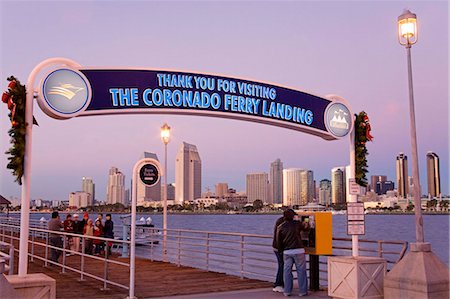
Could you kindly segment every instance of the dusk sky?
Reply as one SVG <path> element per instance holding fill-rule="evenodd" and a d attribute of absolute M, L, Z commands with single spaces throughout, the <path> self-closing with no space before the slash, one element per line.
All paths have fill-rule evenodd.
<path fill-rule="evenodd" d="M 420 173 L 423 193 L 427 193 L 425 154 L 431 150 L 440 156 L 442 193 L 449 194 L 449 100 L 448 92 L 449 10 L 448 1 L 296 1 L 282 2 L 230 1 L 226 2 L 190 1 L 94 1 L 2 1 L 1 5 L 1 89 L 7 90 L 7 76 L 14 75 L 24 84 L 31 70 L 40 62 L 50 57 L 66 57 L 88 67 L 125 67 L 167 69 L 217 74 L 286 86 L 318 95 L 336 94 L 345 98 L 355 112 L 366 111 L 370 118 L 374 142 L 368 144 L 369 175 L 387 175 L 389 180 L 396 181 L 395 160 L 400 151 L 406 153 L 409 161 L 409 175 L 412 175 L 406 51 L 397 41 L 397 19 L 406 7 L 418 15 L 419 40 L 412 48 L 412 58 Z M 164 148 L 159 136 L 160 127 L 166 122 L 173 128 L 168 150 L 169 182 L 174 182 L 175 156 L 183 141 L 197 145 L 202 161 L 203 191 L 208 187 L 213 191 L 215 183 L 226 182 L 238 191 L 245 190 L 245 174 L 252 172 L 269 172 L 270 163 L 279 157 L 287 168 L 313 169 L 315 181 L 331 177 L 331 168 L 349 164 L 349 140 L 326 141 L 318 137 L 295 131 L 256 123 L 207 117 L 163 115 L 120 115 L 81 117 L 63 121 L 50 118 L 35 104 L 33 112 L 40 126 L 33 128 L 31 199 L 66 200 L 70 192 L 81 190 L 82 176 L 94 177 L 97 200 L 105 200 L 108 169 L 113 165 L 126 174 L 127 189 L 130 185 L 132 168 L 144 151 L 155 152 L 163 162 Z M 6 197 L 20 195 L 21 189 L 6 166 L 8 157 L 3 153 L 10 147 L 8 132 L 10 125 L 7 106 L 0 102 L 0 194 Z"/>

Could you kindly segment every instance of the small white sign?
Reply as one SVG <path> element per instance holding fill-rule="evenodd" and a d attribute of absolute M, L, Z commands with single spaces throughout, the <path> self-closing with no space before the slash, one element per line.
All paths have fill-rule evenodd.
<path fill-rule="evenodd" d="M 361 194 L 361 190 L 360 185 L 356 183 L 356 179 L 352 178 L 354 179 L 349 179 L 349 193 L 352 195 L 359 195 Z"/>
<path fill-rule="evenodd" d="M 364 221 L 349 221 L 348 223 L 347 230 L 347 234 L 350 235 L 364 235 L 365 233 L 365 226 Z"/>

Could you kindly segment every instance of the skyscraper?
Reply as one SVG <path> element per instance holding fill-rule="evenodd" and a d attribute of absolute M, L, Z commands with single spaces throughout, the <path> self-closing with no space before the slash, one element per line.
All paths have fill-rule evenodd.
<path fill-rule="evenodd" d="M 140 179 L 137 180 L 139 180 L 136 185 L 137 195 L 136 200 L 137 198 L 137 202 L 141 204 L 141 203 L 150 201 L 154 202 L 155 201 L 161 201 L 161 180 L 157 181 L 159 182 L 153 186 L 150 187 L 140 183 Z M 141 158 L 150 158 L 159 161 L 157 155 L 154 153 L 148 152 L 144 152 Z M 139 178 L 139 173 L 137 173 L 135 177 Z"/>
<path fill-rule="evenodd" d="M 248 203 L 252 203 L 258 199 L 264 203 L 268 203 L 268 192 L 269 194 L 268 185 L 268 173 L 253 173 L 251 174 L 247 174 L 246 179 L 246 187 L 247 199 Z"/>
<path fill-rule="evenodd" d="M 109 175 L 107 189 L 107 203 L 110 204 L 120 203 L 125 205 L 125 175 L 121 172 L 116 167 L 112 167 L 109 171 Z"/>
<path fill-rule="evenodd" d="M 228 193 L 228 184 L 226 183 L 217 183 L 215 187 L 215 193 L 216 197 L 221 197 L 226 196 L 224 195 Z"/>
<path fill-rule="evenodd" d="M 313 201 L 314 195 L 314 184 L 313 171 L 309 170 L 305 170 L 300 173 L 301 188 L 301 203 L 302 205 L 306 205 L 308 203 Z"/>
<path fill-rule="evenodd" d="M 283 164 L 280 159 L 276 159 L 275 161 L 271 163 L 270 168 L 269 184 L 270 188 L 270 198 L 273 204 L 279 204 L 283 202 Z"/>
<path fill-rule="evenodd" d="M 397 179 L 398 197 L 407 198 L 408 194 L 408 165 L 407 156 L 403 153 L 399 153 L 399 154 L 396 159 L 396 171 Z"/>
<path fill-rule="evenodd" d="M 331 204 L 331 181 L 327 179 L 324 179 L 320 181 L 319 188 L 319 204 L 325 205 L 327 206 Z"/>
<path fill-rule="evenodd" d="M 289 169 L 283 169 L 283 205 L 286 206 L 302 205 L 301 194 L 301 175 L 304 170 L 295 168 L 291 168 Z"/>
<path fill-rule="evenodd" d="M 439 158 L 437 154 L 433 152 L 429 151 L 426 156 L 427 164 L 427 177 L 428 189 L 428 193 L 430 197 L 436 197 L 440 196 L 441 192 L 440 185 L 440 175 Z"/>
<path fill-rule="evenodd" d="M 95 202 L 95 184 L 93 183 L 93 179 L 90 177 L 83 177 L 82 180 L 82 191 L 88 193 L 89 195 L 88 201 L 87 204 L 88 206 L 92 206 Z"/>
<path fill-rule="evenodd" d="M 346 167 L 336 167 L 332 169 L 331 173 L 332 197 L 332 203 L 335 204 L 342 204 L 346 202 Z"/>
<path fill-rule="evenodd" d="M 177 154 L 176 158 L 175 181 L 176 188 L 175 189 L 175 204 L 183 204 L 184 201 L 193 201 L 193 200 L 201 197 L 201 181 L 202 177 L 201 170 L 201 160 L 196 146 L 183 142 Z"/>
<path fill-rule="evenodd" d="M 381 175 L 373 175 L 371 176 L 370 187 L 371 191 L 378 193 L 377 190 L 377 183 L 380 182 L 386 182 L 387 180 L 387 176 Z"/>

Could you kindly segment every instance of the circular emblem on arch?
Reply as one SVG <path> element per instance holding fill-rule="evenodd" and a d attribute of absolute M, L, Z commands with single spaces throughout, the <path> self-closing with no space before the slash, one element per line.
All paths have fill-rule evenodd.
<path fill-rule="evenodd" d="M 352 128 L 352 116 L 350 111 L 347 106 L 342 103 L 338 102 L 332 102 L 327 106 L 325 113 L 325 121 L 326 127 L 329 132 L 336 137 L 343 137 L 347 135 Z"/>
<path fill-rule="evenodd" d="M 143 184 L 149 187 L 156 185 L 159 181 L 160 177 L 159 169 L 158 169 L 157 165 L 156 165 L 152 163 L 147 163 L 142 166 L 141 167 L 139 171 L 139 176 Z"/>
<path fill-rule="evenodd" d="M 71 118 L 76 116 L 83 112 L 89 105 L 91 98 L 91 87 L 87 78 L 80 72 L 76 70 L 67 68 L 63 68 L 61 69 L 53 70 L 44 78 L 41 85 L 39 101 L 38 103 L 43 111 L 50 116 L 56 118 Z"/>

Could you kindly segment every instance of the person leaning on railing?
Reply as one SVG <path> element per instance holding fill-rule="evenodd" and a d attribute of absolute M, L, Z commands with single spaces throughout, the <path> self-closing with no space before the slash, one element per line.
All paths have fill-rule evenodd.
<path fill-rule="evenodd" d="M 283 272 L 284 264 L 283 257 L 283 253 L 278 247 L 278 243 L 276 238 L 277 236 L 277 230 L 278 226 L 282 224 L 285 220 L 283 216 L 277 219 L 274 227 L 274 231 L 272 247 L 277 259 L 278 265 L 277 273 L 276 275 L 276 279 L 273 285 L 273 291 L 282 293 L 284 290 Z"/>
<path fill-rule="evenodd" d="M 48 226 L 48 230 L 53 231 L 58 231 L 59 233 L 63 227 L 63 225 L 60 220 L 59 214 L 57 211 L 53 211 L 55 212 L 52 212 L 52 219 L 49 221 Z M 49 235 L 49 242 L 51 246 L 62 248 L 63 244 L 63 242 L 61 236 L 62 235 L 51 233 Z M 50 260 L 57 263 L 59 258 L 61 254 L 61 250 L 55 249 L 56 248 L 51 248 L 51 255 Z M 50 265 L 52 265 L 51 262 Z"/>

